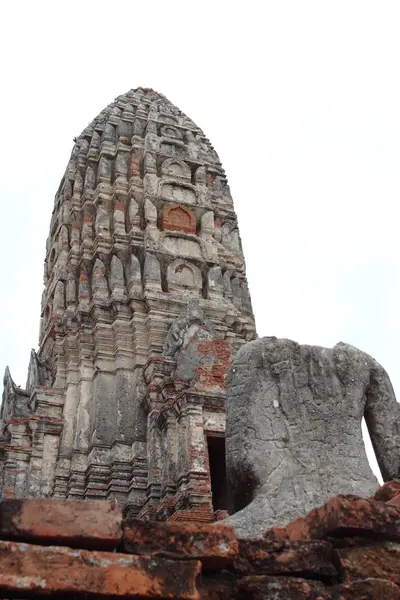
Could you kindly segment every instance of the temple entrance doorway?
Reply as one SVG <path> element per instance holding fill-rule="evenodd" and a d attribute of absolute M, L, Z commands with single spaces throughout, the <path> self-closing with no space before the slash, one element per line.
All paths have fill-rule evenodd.
<path fill-rule="evenodd" d="M 207 439 L 211 485 L 213 507 L 214 511 L 219 510 L 226 510 L 229 514 L 233 514 L 233 508 L 229 491 L 226 472 L 225 449 L 225 437 L 222 435 L 207 435 Z"/>

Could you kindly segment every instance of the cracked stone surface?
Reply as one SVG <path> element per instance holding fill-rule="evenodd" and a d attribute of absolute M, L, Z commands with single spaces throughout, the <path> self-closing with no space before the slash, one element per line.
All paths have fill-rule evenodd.
<path fill-rule="evenodd" d="M 354 494 L 367 497 L 373 495 L 377 485 L 377 481 L 369 465 L 362 437 L 361 420 L 365 418 L 384 480 L 398 478 L 400 429 L 399 409 L 389 377 L 381 365 L 365 352 L 341 342 L 332 348 L 302 345 L 290 340 L 265 337 L 248 343 L 239 350 L 228 373 L 226 443 L 228 477 L 236 513 L 227 520 L 234 526 L 236 534 L 241 537 L 257 537 L 270 527 L 283 525 L 322 504 L 336 494 Z"/>

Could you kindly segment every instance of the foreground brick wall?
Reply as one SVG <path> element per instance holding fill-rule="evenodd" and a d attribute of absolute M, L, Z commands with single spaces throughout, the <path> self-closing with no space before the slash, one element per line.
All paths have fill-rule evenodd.
<path fill-rule="evenodd" d="M 400 486 L 395 482 L 382 487 L 373 499 L 366 500 L 352 496 L 339 496 L 285 527 L 269 530 L 259 539 L 235 539 L 232 527 L 224 524 L 197 525 L 192 523 L 152 522 L 135 519 L 123 519 L 120 507 L 113 502 L 34 499 L 24 500 L 4 500 L 0 505 L 0 598 L 58 597 L 67 598 L 171 598 L 193 600 L 263 599 L 286 600 L 400 600 Z"/>

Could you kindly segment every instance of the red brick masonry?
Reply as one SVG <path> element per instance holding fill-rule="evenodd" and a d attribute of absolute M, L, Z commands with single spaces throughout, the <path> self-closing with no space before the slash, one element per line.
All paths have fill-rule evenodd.
<path fill-rule="evenodd" d="M 258 539 L 237 540 L 231 527 L 222 523 L 203 525 L 191 523 L 154 522 L 132 519 L 123 520 L 120 507 L 114 502 L 35 499 L 20 500 L 8 499 L 0 503 L 0 598 L 58 597 L 63 598 L 135 598 L 233 600 L 255 599 L 294 600 L 400 600 L 400 482 L 390 482 L 378 490 L 373 499 L 363 499 L 353 496 L 338 496 L 283 528 L 271 529 Z"/>

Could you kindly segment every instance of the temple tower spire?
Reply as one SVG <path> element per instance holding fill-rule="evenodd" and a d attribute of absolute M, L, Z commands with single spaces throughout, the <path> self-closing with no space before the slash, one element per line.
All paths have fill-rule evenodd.
<path fill-rule="evenodd" d="M 207 452 L 207 435 L 224 435 L 225 377 L 230 357 L 246 341 L 256 336 L 236 215 L 224 170 L 212 145 L 198 127 L 163 96 L 149 89 L 139 88 L 117 98 L 96 117 L 77 139 L 56 196 L 46 251 L 39 348 L 31 362 L 28 390 L 17 392 L 26 399 L 26 435 L 32 437 L 32 448 L 25 451 L 23 459 L 26 476 L 9 483 L 4 495 L 50 495 L 75 498 L 117 498 L 136 512 L 148 517 L 168 518 L 190 511 L 212 514 L 210 467 Z M 6 393 L 2 411 L 4 431 L 12 435 L 8 397 Z M 39 442 L 34 454 L 32 427 Z M 7 374 L 7 389 L 16 392 Z M 171 354 L 171 342 L 174 338 L 178 346 Z M 52 448 L 52 458 L 49 462 L 46 448 Z M 37 464 L 34 477 L 29 465 Z"/>

